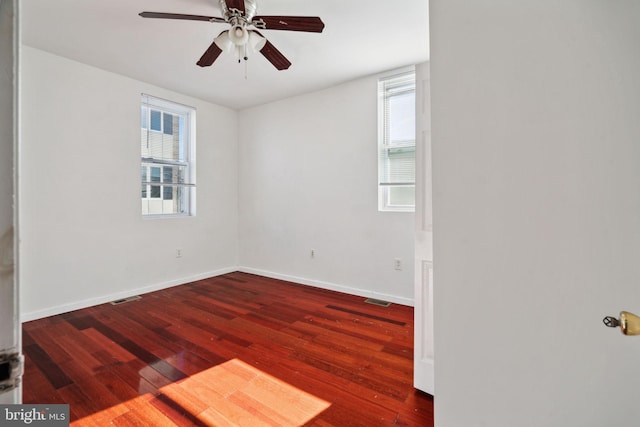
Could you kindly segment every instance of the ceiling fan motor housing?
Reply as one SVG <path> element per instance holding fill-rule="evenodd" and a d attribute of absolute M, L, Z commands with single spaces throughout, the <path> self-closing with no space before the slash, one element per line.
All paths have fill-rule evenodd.
<path fill-rule="evenodd" d="M 242 15 L 247 21 L 251 21 L 251 20 L 256 14 L 257 10 L 257 6 L 255 0 L 244 0 L 244 14 Z M 219 0 L 224 18 L 228 19 L 239 13 L 243 12 L 238 10 L 233 8 L 229 8 L 225 0 Z"/>

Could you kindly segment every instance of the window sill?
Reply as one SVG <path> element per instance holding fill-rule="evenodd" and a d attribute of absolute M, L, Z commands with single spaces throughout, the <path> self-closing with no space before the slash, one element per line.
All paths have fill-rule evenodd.
<path fill-rule="evenodd" d="M 148 220 L 167 219 L 188 218 L 193 218 L 196 216 L 193 214 L 150 214 L 148 215 L 141 215 L 143 220 Z"/>

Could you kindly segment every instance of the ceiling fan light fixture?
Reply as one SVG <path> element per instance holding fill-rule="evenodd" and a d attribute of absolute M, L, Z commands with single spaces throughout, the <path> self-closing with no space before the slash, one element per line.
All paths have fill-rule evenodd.
<path fill-rule="evenodd" d="M 236 46 L 240 46 L 244 45 L 248 42 L 249 38 L 249 33 L 245 26 L 239 25 L 235 25 L 228 31 L 229 38 Z"/>
<path fill-rule="evenodd" d="M 248 42 L 253 51 L 258 52 L 262 50 L 266 43 L 266 38 L 265 38 L 258 34 L 254 31 L 249 31 L 249 38 Z"/>
<path fill-rule="evenodd" d="M 229 36 L 229 32 L 228 31 L 224 31 L 218 35 L 214 40 L 215 44 L 223 51 L 229 53 L 233 51 L 234 49 L 234 45 Z"/>

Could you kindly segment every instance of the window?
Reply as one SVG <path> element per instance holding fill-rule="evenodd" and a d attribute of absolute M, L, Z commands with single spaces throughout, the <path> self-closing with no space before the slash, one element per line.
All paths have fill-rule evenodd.
<path fill-rule="evenodd" d="M 188 216 L 195 215 L 195 109 L 168 101 L 142 94 L 141 107 L 141 196 L 143 216 Z"/>
<path fill-rule="evenodd" d="M 415 77 L 414 70 L 380 79 L 378 83 L 379 111 L 378 165 L 379 211 L 414 211 L 415 205 Z"/>

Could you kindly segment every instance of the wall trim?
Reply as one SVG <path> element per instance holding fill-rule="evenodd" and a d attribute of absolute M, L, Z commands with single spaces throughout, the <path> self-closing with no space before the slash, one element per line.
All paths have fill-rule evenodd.
<path fill-rule="evenodd" d="M 98 297 L 77 301 L 40 310 L 22 313 L 20 317 L 21 322 L 25 322 L 56 315 L 101 304 L 120 299 L 164 289 L 189 283 L 233 272 L 239 269 L 235 266 L 213 271 L 185 277 L 168 281 L 123 291 Z"/>
<path fill-rule="evenodd" d="M 380 299 L 394 303 L 414 307 L 413 299 L 357 288 L 311 279 L 242 266 L 234 266 L 173 280 L 123 291 L 52 307 L 46 309 L 22 313 L 20 317 L 21 322 L 26 322 L 90 307 L 119 299 L 147 293 L 189 283 L 238 271 L 291 282 L 302 285 L 340 292 L 363 297 Z"/>
<path fill-rule="evenodd" d="M 353 295 L 369 298 L 374 298 L 387 301 L 394 303 L 414 307 L 414 299 L 397 296 L 343 285 L 311 279 L 268 271 L 244 266 L 240 266 L 237 271 L 277 279 L 283 280 L 299 284 L 323 289 L 336 291 Z"/>

